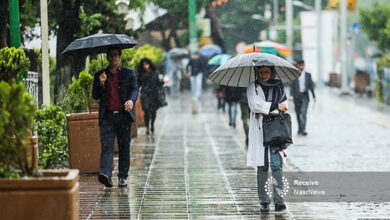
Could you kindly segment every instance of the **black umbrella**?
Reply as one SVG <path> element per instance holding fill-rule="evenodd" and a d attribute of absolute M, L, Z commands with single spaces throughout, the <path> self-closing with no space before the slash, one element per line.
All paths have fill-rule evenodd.
<path fill-rule="evenodd" d="M 82 54 L 87 55 L 92 54 L 105 53 L 107 49 L 113 47 L 117 47 L 121 49 L 131 48 L 138 44 L 136 41 L 125 34 L 96 34 L 89 36 L 75 40 L 68 45 L 62 53 L 63 54 Z"/>

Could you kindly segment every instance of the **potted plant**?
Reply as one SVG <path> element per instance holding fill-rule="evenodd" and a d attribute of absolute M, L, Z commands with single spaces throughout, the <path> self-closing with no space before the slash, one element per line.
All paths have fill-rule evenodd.
<path fill-rule="evenodd" d="M 78 180 L 78 170 L 42 170 L 38 171 L 32 162 L 31 146 L 36 144 L 31 138 L 33 123 L 36 107 L 32 97 L 27 93 L 23 84 L 15 82 L 16 74 L 10 74 L 2 65 L 9 63 L 16 72 L 23 71 L 28 68 L 27 60 L 22 49 L 7 48 L 0 50 L 0 71 L 1 76 L 0 89 L 0 127 L 0 171 L 0 205 L 3 209 L 0 213 L 0 219 L 78 219 L 78 193 L 79 189 Z M 7 53 L 11 55 L 4 58 L 3 53 Z"/>

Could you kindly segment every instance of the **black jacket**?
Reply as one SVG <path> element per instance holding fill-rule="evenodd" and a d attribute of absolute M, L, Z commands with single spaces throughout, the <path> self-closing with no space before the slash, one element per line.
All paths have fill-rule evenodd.
<path fill-rule="evenodd" d="M 304 93 L 308 93 L 309 91 L 310 90 L 312 94 L 313 98 L 315 98 L 314 86 L 314 82 L 312 81 L 311 74 L 305 71 L 305 89 Z M 297 78 L 292 82 L 290 90 L 291 94 L 292 95 L 294 99 L 299 99 L 301 92 L 300 93 L 299 79 Z"/>
<path fill-rule="evenodd" d="M 135 105 L 138 95 L 138 89 L 136 76 L 133 70 L 121 66 L 121 71 L 118 72 L 121 99 L 123 105 L 128 100 L 132 100 L 134 104 L 133 108 L 128 114 L 129 122 L 136 122 L 135 112 L 134 114 Z M 105 82 L 105 86 L 104 87 L 100 85 L 99 75 L 104 71 L 108 74 L 108 69 L 107 69 L 96 72 L 94 76 L 93 89 L 92 93 L 92 97 L 97 100 L 100 100 L 99 105 L 99 125 L 102 123 L 103 117 L 108 107 L 109 93 L 109 87 L 108 78 Z"/>

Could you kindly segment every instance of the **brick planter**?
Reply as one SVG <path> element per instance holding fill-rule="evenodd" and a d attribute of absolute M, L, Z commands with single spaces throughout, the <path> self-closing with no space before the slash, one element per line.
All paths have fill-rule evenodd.
<path fill-rule="evenodd" d="M 27 219 L 31 220 L 40 219 L 74 220 L 79 218 L 79 184 L 78 182 L 79 174 L 78 170 L 43 170 L 44 177 L 23 179 L 24 178 L 14 179 L 0 179 L 0 205 L 1 209 L 0 214 L 0 219 L 4 220 L 13 219 Z"/>

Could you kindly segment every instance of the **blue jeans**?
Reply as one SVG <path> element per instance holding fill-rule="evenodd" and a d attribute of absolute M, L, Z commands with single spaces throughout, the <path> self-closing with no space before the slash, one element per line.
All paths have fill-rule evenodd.
<path fill-rule="evenodd" d="M 231 123 L 235 124 L 236 120 L 237 112 L 237 107 L 238 103 L 236 102 L 229 102 L 228 105 L 229 121 L 229 123 Z"/>
<path fill-rule="evenodd" d="M 115 136 L 117 136 L 118 145 L 119 151 L 119 157 L 118 168 L 119 170 L 118 177 L 127 179 L 130 166 L 130 142 L 131 124 L 125 116 L 126 113 L 122 112 L 114 115 L 112 113 L 106 112 L 106 113 L 100 126 L 100 134 L 102 149 L 100 160 L 100 172 L 110 177 L 112 176 L 113 151 L 114 145 Z"/>
<path fill-rule="evenodd" d="M 198 73 L 197 75 L 193 76 L 190 77 L 190 81 L 191 87 L 192 98 L 199 98 L 201 96 L 202 90 L 202 85 L 203 73 Z"/>
<path fill-rule="evenodd" d="M 272 173 L 272 177 L 276 180 L 276 184 L 272 184 L 273 186 L 273 190 L 272 194 L 274 202 L 274 203 L 281 202 L 283 201 L 282 197 L 279 195 L 278 190 L 280 193 L 283 189 L 282 168 L 283 161 L 278 151 L 274 152 L 271 151 L 270 154 L 270 164 Z M 265 147 L 265 156 L 264 154 L 265 160 L 265 165 L 263 166 L 258 166 L 257 173 L 258 193 L 259 199 L 261 203 L 270 203 L 270 199 L 266 191 L 265 190 L 265 184 L 268 178 L 268 172 L 269 166 L 268 155 L 269 147 Z"/>

